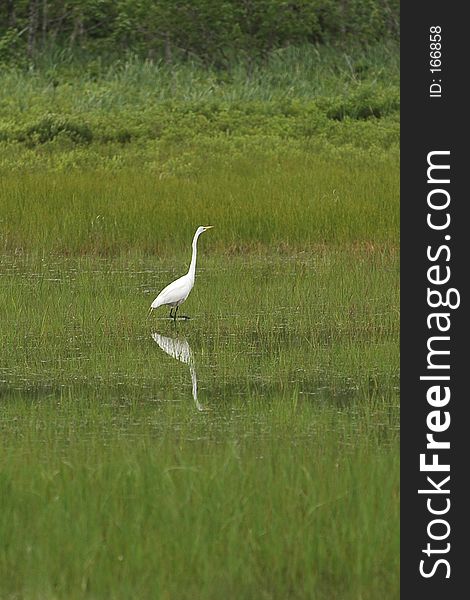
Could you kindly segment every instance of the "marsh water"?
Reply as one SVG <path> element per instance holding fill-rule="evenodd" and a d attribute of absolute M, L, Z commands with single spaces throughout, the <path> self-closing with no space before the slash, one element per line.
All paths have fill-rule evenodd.
<path fill-rule="evenodd" d="M 173 322 L 164 308 L 147 319 L 148 307 L 159 290 L 182 272 L 183 260 L 163 261 L 153 258 L 2 258 L 0 268 L 1 339 L 0 388 L 0 490 L 2 497 L 0 580 L 7 592 L 33 586 L 45 598 L 105 598 L 116 584 L 121 598 L 214 598 L 244 589 L 247 597 L 259 597 L 259 590 L 271 590 L 265 598 L 310 597 L 315 588 L 319 598 L 339 597 L 352 600 L 369 588 L 373 599 L 384 587 L 395 589 L 398 578 L 398 318 L 397 257 L 340 252 L 290 257 L 204 257 L 198 270 L 195 288 L 182 308 L 192 318 Z"/>
<path fill-rule="evenodd" d="M 338 255 L 301 255 L 294 258 L 208 259 L 198 271 L 195 289 L 181 310 L 192 318 L 172 321 L 165 306 L 146 319 L 147 307 L 160 288 L 182 271 L 179 263 L 153 263 L 152 259 L 2 259 L 0 274 L 6 318 L 2 320 L 3 356 L 0 379 L 3 392 L 32 399 L 53 398 L 67 393 L 77 398 L 95 396 L 97 402 L 159 407 L 176 402 L 181 409 L 213 414 L 230 408 L 242 412 L 253 398 L 269 404 L 274 398 L 298 398 L 320 406 L 327 403 L 342 407 L 382 397 L 387 405 L 396 401 L 398 380 L 397 325 L 398 288 L 390 275 L 397 266 L 393 258 L 386 259 L 387 275 L 373 257 Z"/>

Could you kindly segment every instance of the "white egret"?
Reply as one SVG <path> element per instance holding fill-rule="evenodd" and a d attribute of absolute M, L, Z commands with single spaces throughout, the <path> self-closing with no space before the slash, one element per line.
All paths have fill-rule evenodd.
<path fill-rule="evenodd" d="M 166 305 L 170 305 L 170 317 L 176 321 L 176 316 L 179 306 L 186 300 L 194 285 L 195 279 L 197 248 L 198 239 L 201 234 L 214 226 L 199 226 L 195 233 L 192 244 L 192 257 L 188 272 L 183 276 L 172 282 L 162 290 L 152 303 L 148 313 L 161 306 Z"/>

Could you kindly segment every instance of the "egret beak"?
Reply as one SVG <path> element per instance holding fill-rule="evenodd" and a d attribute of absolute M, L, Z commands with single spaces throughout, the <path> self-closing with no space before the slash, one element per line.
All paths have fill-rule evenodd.
<path fill-rule="evenodd" d="M 213 226 L 206 226 L 204 227 L 206 231 L 208 229 L 215 227 Z"/>

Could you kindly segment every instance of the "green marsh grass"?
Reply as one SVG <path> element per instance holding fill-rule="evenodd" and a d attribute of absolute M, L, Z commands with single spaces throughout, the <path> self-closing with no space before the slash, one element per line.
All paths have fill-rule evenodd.
<path fill-rule="evenodd" d="M 307 393 L 326 384 L 349 391 L 350 395 L 379 387 L 391 397 L 395 395 L 398 323 L 398 253 L 348 249 L 290 257 L 200 257 L 200 281 L 183 308 L 194 320 L 180 325 L 181 331 L 197 354 L 201 350 L 200 366 L 210 370 L 214 360 L 215 385 L 219 386 L 215 373 L 220 369 L 225 383 L 251 395 L 264 391 L 280 393 L 285 385 L 292 391 Z M 8 385 L 15 386 L 25 379 L 31 387 L 67 386 L 67 382 L 102 387 L 118 384 L 132 390 L 136 382 L 155 381 L 163 385 L 154 369 L 153 343 L 149 336 L 149 328 L 173 336 L 172 324 L 165 320 L 168 310 L 164 307 L 145 320 L 148 307 L 160 288 L 186 270 L 186 262 L 155 261 L 153 257 L 111 260 L 85 257 L 81 259 L 29 260 L 3 263 L 1 302 L 4 311 L 15 318 L 2 320 L 3 368 L 9 374 Z M 208 235 L 201 239 L 201 253 Z"/>
<path fill-rule="evenodd" d="M 53 53 L 42 53 L 35 68 L 27 70 L 3 68 L 1 75 L 1 109 L 10 113 L 32 110 L 37 113 L 50 111 L 52 103 L 63 112 L 83 113 L 93 111 L 109 112 L 116 108 L 136 107 L 147 111 L 151 104 L 167 101 L 191 103 L 203 101 L 227 101 L 231 103 L 251 101 L 270 103 L 291 98 L 295 100 L 344 96 L 364 85 L 381 85 L 390 88 L 399 84 L 399 46 L 391 41 L 364 48 L 344 49 L 326 46 L 313 46 L 289 47 L 272 52 L 269 58 L 262 63 L 255 64 L 240 60 L 226 70 L 217 70 L 197 62 L 185 61 L 168 65 L 161 61 L 144 60 L 131 56 L 109 63 L 102 59 L 80 60 L 63 52 L 58 56 Z M 14 106 L 13 99 L 22 100 Z"/>
<path fill-rule="evenodd" d="M 160 411 L 153 406 L 103 406 L 103 398 L 94 398 L 83 408 L 84 400 L 71 395 L 31 403 L 31 399 L 8 406 L 2 429 L 3 463 L 1 483 L 2 598 L 211 598 L 300 598 L 375 599 L 386 588 L 388 598 L 398 597 L 398 497 L 398 459 L 396 445 L 377 442 L 375 425 L 356 430 L 355 423 L 364 419 L 352 409 L 342 411 L 284 399 L 269 404 L 258 402 L 219 408 L 216 415 L 172 409 Z"/>
<path fill-rule="evenodd" d="M 126 170 L 113 173 L 94 171 L 89 172 L 14 174 L 0 180 L 1 227 L 0 232 L 0 248 L 5 252 L 114 255 L 137 252 L 159 256 L 188 256 L 192 236 L 198 224 L 210 224 L 216 226 L 204 240 L 205 253 L 227 254 L 250 250 L 260 253 L 306 251 L 324 246 L 363 245 L 397 247 L 398 213 L 398 164 L 391 158 L 362 161 L 353 154 L 342 159 L 330 160 L 317 156 L 288 157 L 269 159 L 259 157 L 234 159 L 229 165 L 208 162 L 191 176 L 161 178 L 152 173 Z"/>
<path fill-rule="evenodd" d="M 315 156 L 277 161 L 259 157 L 234 161 L 227 171 L 209 163 L 195 176 L 160 178 L 149 173 L 96 171 L 13 174 L 1 181 L 0 340 L 2 349 L 0 380 L 2 450 L 0 462 L 0 597 L 33 599 L 156 598 L 263 598 L 374 599 L 385 588 L 391 598 L 398 597 L 398 326 L 397 169 L 391 158 L 364 165 L 354 156 L 333 163 Z M 197 284 L 183 308 L 193 319 L 173 325 L 163 308 L 146 320 L 148 305 L 164 285 L 187 270 L 193 231 L 199 223 L 216 225 L 200 239 Z M 200 408 L 193 401 L 190 368 L 164 353 L 152 339 L 152 332 L 187 341 L 193 353 Z"/>
<path fill-rule="evenodd" d="M 276 157 L 285 156 L 287 151 L 297 157 L 313 153 L 341 159 L 353 153 L 365 161 L 381 156 L 397 158 L 399 133 L 399 55 L 397 45 L 382 45 L 350 52 L 326 47 L 287 48 L 274 53 L 267 63 L 249 68 L 241 61 L 223 73 L 190 63 L 167 65 L 129 58 L 110 65 L 102 61 L 80 62 L 47 56 L 29 72 L 4 69 L 0 76 L 0 173 L 53 170 L 59 171 L 100 166 L 110 171 L 140 167 L 162 176 L 193 173 L 216 158 L 228 165 L 233 158 L 256 155 Z"/>
<path fill-rule="evenodd" d="M 247 71 L 241 64 L 224 74 L 186 64 L 172 68 L 131 60 L 112 66 L 99 62 L 82 65 L 45 55 L 36 72 L 4 71 L 0 76 L 0 600 L 194 599 L 369 600 L 399 596 L 398 309 L 398 53 L 392 47 L 348 53 L 332 49 L 286 50 L 271 56 L 270 63 Z M 160 289 L 187 270 L 192 235 L 200 223 L 216 226 L 200 238 L 196 286 L 181 310 L 193 318 L 173 325 L 163 307 L 146 320 L 148 307 Z M 188 344 L 193 356 L 191 366 L 165 353 L 151 337 L 155 332 Z M 197 379 L 198 405 L 194 401 L 194 375 Z"/>
<path fill-rule="evenodd" d="M 3 258 L 0 304 L 10 319 L 2 319 L 0 333 L 3 350 L 0 392 L 2 399 L 1 515 L 0 520 L 2 597 L 45 598 L 218 598 L 222 592 L 229 597 L 374 599 L 386 586 L 390 598 L 398 597 L 398 322 L 397 252 L 347 248 L 290 256 L 204 256 L 210 232 L 200 239 L 201 258 L 196 287 L 184 307 L 193 319 L 173 325 L 163 309 L 146 321 L 145 312 L 156 291 L 185 268 L 180 260 L 145 257 Z M 151 339 L 152 331 L 187 340 L 193 351 L 202 412 L 193 404 L 189 367 L 166 355 Z"/>

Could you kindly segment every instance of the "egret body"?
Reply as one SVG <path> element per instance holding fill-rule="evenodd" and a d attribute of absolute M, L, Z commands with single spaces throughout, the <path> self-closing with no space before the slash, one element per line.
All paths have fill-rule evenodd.
<path fill-rule="evenodd" d="M 188 272 L 184 275 L 171 283 L 162 290 L 152 303 L 149 312 L 161 306 L 166 305 L 170 306 L 170 318 L 176 320 L 176 316 L 179 306 L 186 300 L 194 285 L 195 279 L 197 251 L 197 244 L 199 236 L 208 229 L 212 228 L 212 226 L 199 226 L 195 233 L 192 244 L 192 257 Z"/>

